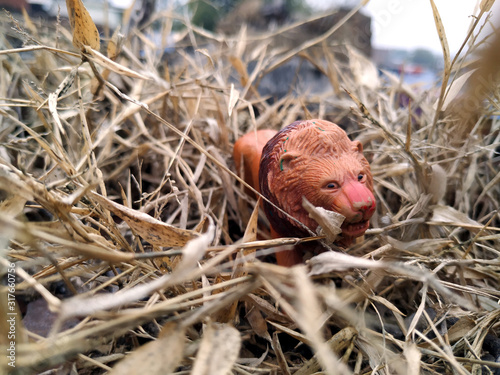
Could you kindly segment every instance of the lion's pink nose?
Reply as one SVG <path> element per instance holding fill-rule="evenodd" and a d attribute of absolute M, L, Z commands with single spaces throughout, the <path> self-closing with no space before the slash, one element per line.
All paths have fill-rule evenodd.
<path fill-rule="evenodd" d="M 342 187 L 343 190 L 349 202 L 351 210 L 357 213 L 361 213 L 363 215 L 363 219 L 366 220 L 370 218 L 373 214 L 375 210 L 376 206 L 376 202 L 373 194 L 368 187 L 364 184 L 357 181 L 349 182 Z"/>

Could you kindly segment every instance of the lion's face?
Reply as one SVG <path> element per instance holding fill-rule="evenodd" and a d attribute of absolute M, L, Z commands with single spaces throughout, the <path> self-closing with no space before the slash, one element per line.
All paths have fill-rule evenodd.
<path fill-rule="evenodd" d="M 277 134 L 264 148 L 261 164 L 261 190 L 271 201 L 312 230 L 316 230 L 317 224 L 308 214 L 302 206 L 302 197 L 305 196 L 313 205 L 337 212 L 346 217 L 342 229 L 342 242 L 347 245 L 356 237 L 362 235 L 368 227 L 368 222 L 375 209 L 375 199 L 373 195 L 373 183 L 369 165 L 362 153 L 362 145 L 357 141 L 350 141 L 345 132 L 333 123 L 317 120 L 311 120 L 292 124 Z M 285 218 L 283 214 L 276 210 L 270 205 L 265 205 L 266 213 L 274 229 L 282 235 L 293 235 L 292 231 L 300 230 L 298 224 Z M 277 221 L 284 221 L 288 222 L 283 224 Z"/>

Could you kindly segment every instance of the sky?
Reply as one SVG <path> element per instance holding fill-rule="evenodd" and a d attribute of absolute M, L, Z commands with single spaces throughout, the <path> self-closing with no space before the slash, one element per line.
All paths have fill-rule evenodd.
<path fill-rule="evenodd" d="M 442 51 L 433 16 L 430 0 L 371 0 L 362 11 L 372 17 L 372 45 L 376 48 L 399 48 L 412 50 L 420 47 L 429 49 L 440 54 Z M 456 53 L 465 38 L 473 15 L 478 13 L 476 9 L 476 0 L 434 0 L 442 20 L 451 53 Z M 332 0 L 306 0 L 317 9 L 323 9 L 337 5 L 355 5 L 360 1 Z M 496 1 L 492 11 L 500 17 L 500 1 Z"/>

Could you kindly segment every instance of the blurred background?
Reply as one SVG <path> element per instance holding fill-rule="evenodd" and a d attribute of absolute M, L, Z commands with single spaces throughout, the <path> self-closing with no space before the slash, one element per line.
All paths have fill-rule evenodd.
<path fill-rule="evenodd" d="M 290 32 L 288 43 L 301 43 L 324 33 L 352 9 L 359 5 L 359 1 L 347 0 L 207 0 L 118 0 L 100 1 L 88 0 L 83 2 L 103 34 L 121 25 L 146 23 L 154 14 L 168 9 L 182 15 L 192 23 L 213 33 L 234 34 L 238 33 L 242 25 L 247 25 L 249 33 L 269 32 L 280 26 L 317 18 L 314 22 L 310 22 Z M 396 1 L 371 0 L 337 32 L 331 36 L 340 42 L 351 45 L 375 62 L 378 67 L 401 75 L 405 83 L 420 83 L 425 87 L 435 82 L 442 67 L 442 49 L 435 26 L 430 1 L 424 0 Z M 476 2 L 457 2 L 446 0 L 435 0 L 445 28 L 451 55 L 456 53 L 465 39 L 470 24 L 473 20 L 473 14 L 477 14 Z M 31 16 L 49 19 L 67 16 L 65 0 L 0 0 L 0 6 L 14 12 L 20 12 L 23 6 Z M 177 28 L 182 28 L 184 24 L 179 21 Z"/>

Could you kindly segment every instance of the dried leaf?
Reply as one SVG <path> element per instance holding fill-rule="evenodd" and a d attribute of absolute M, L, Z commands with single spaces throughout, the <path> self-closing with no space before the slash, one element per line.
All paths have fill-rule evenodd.
<path fill-rule="evenodd" d="M 228 167 L 226 161 L 220 150 L 212 147 L 209 150 L 211 155 L 221 164 L 217 166 L 219 171 L 219 177 L 221 178 L 222 184 L 227 200 L 229 204 L 233 209 L 237 210 L 238 204 L 234 192 L 233 178 L 232 178 L 224 167 Z"/>
<path fill-rule="evenodd" d="M 6 198 L 0 202 L 0 212 L 1 216 L 14 217 L 22 212 L 26 201 L 33 199 L 33 195 L 30 191 L 29 186 L 16 175 L 6 166 L 0 165 L 0 189 L 8 193 Z"/>
<path fill-rule="evenodd" d="M 447 183 L 447 175 L 445 170 L 438 164 L 434 164 L 431 168 L 431 173 L 429 177 L 425 182 L 427 186 L 426 185 L 426 189 L 427 193 L 431 195 L 430 203 L 436 204 L 442 200 L 445 195 L 446 191 Z"/>
<path fill-rule="evenodd" d="M 292 267 L 292 273 L 296 287 L 296 293 L 295 306 L 297 313 L 296 322 L 309 340 L 312 347 L 315 351 L 315 355 L 325 373 L 333 374 L 337 373 L 348 374 L 352 373 L 347 366 L 340 361 L 336 354 L 331 351 L 321 335 L 321 326 L 323 323 L 322 311 L 317 293 L 310 278 L 306 276 L 305 267 Z"/>
<path fill-rule="evenodd" d="M 406 342 L 403 349 L 403 353 L 406 359 L 407 363 L 407 375 L 418 375 L 421 373 L 420 368 L 421 353 L 416 344 L 411 342 Z"/>
<path fill-rule="evenodd" d="M 273 335 L 272 342 L 272 346 L 282 373 L 286 375 L 290 375 L 291 373 L 287 363 L 286 358 L 282 350 L 280 342 L 278 336 L 278 332 L 274 332 Z"/>
<path fill-rule="evenodd" d="M 368 87 L 371 89 L 376 89 L 380 84 L 379 75 L 378 70 L 373 61 L 364 56 L 364 55 L 354 48 L 346 45 L 348 53 L 350 66 L 353 76 L 359 85 Z"/>
<path fill-rule="evenodd" d="M 85 53 L 89 54 L 88 58 L 92 61 L 118 74 L 119 74 L 145 80 L 149 80 L 149 78 L 130 69 L 113 61 L 109 58 L 105 56 L 98 51 L 87 46 L 83 48 Z"/>
<path fill-rule="evenodd" d="M 265 320 L 257 306 L 250 303 L 247 300 L 245 304 L 246 313 L 246 317 L 254 332 L 259 336 L 265 339 L 270 342 L 272 342 L 271 336 L 268 331 L 267 324 Z"/>
<path fill-rule="evenodd" d="M 26 26 L 33 34 L 37 34 L 37 29 L 35 25 L 33 23 L 25 7 L 23 5 L 22 10 L 23 18 L 24 18 Z"/>
<path fill-rule="evenodd" d="M 446 111 L 450 104 L 454 102 L 458 97 L 460 93 L 471 76 L 478 69 L 472 69 L 462 74 L 452 82 L 452 83 L 448 88 L 447 94 L 445 99 L 442 105 L 442 111 Z M 434 106 L 436 109 L 438 103 L 436 102 Z"/>
<path fill-rule="evenodd" d="M 196 52 L 203 54 L 209 61 L 210 65 L 210 69 L 214 69 L 215 65 L 213 60 L 209 53 L 210 52 L 206 49 L 196 49 Z"/>
<path fill-rule="evenodd" d="M 343 329 L 336 334 L 328 340 L 328 344 L 331 350 L 339 356 L 345 348 L 355 339 L 358 333 L 355 328 L 350 326 Z M 294 373 L 294 375 L 306 375 L 318 373 L 321 369 L 316 356 L 304 363 L 304 364 L 299 370 Z"/>
<path fill-rule="evenodd" d="M 258 216 L 261 199 L 259 197 L 250 218 L 244 233 L 242 241 L 244 243 L 252 242 L 257 240 L 257 236 Z"/>
<path fill-rule="evenodd" d="M 482 0 L 480 4 L 480 8 L 482 12 L 486 12 L 490 11 L 491 8 L 495 2 L 495 0 Z"/>
<path fill-rule="evenodd" d="M 304 208 L 308 213 L 310 217 L 314 219 L 319 225 L 317 229 L 317 234 L 320 236 L 325 235 L 328 242 L 333 243 L 336 239 L 338 235 L 342 232 L 341 226 L 346 217 L 336 212 L 327 210 L 321 207 L 316 207 L 311 204 L 304 196 L 303 198 L 302 204 Z"/>
<path fill-rule="evenodd" d="M 431 6 L 432 6 L 433 14 L 436 26 L 443 52 L 444 61 L 445 65 L 445 70 L 448 71 L 451 65 L 449 47 L 444 27 L 440 16 L 437 8 L 434 2 L 434 0 L 430 0 Z"/>
<path fill-rule="evenodd" d="M 233 109 L 237 102 L 239 98 L 239 91 L 234 88 L 234 84 L 231 84 L 229 101 L 228 106 L 228 115 L 231 116 Z"/>
<path fill-rule="evenodd" d="M 432 222 L 446 223 L 473 229 L 479 229 L 484 226 L 476 221 L 471 219 L 465 214 L 449 206 L 439 205 L 433 206 L 433 214 L 431 218 Z"/>
<path fill-rule="evenodd" d="M 457 322 L 450 327 L 447 333 L 448 334 L 448 338 L 451 344 L 453 344 L 467 336 L 473 330 L 477 327 L 477 322 L 472 319 L 470 316 L 465 316 L 460 318 Z"/>
<path fill-rule="evenodd" d="M 325 252 L 311 258 L 308 263 L 311 268 L 309 275 L 316 275 L 339 271 L 343 271 L 354 268 L 384 269 L 386 267 L 382 261 L 377 261 L 359 258 L 346 254 L 337 252 L 333 252 Z"/>
<path fill-rule="evenodd" d="M 228 325 L 223 325 L 209 324 L 205 327 L 203 337 L 191 373 L 193 375 L 223 375 L 230 374 L 233 367 L 238 356 L 241 344 L 241 340 L 240 333 L 235 328 Z"/>
<path fill-rule="evenodd" d="M 235 56 L 230 56 L 229 59 L 231 63 L 240 76 L 240 80 L 241 86 L 245 87 L 247 83 L 249 78 L 247 70 L 245 65 L 241 60 L 241 59 Z"/>
<path fill-rule="evenodd" d="M 249 294 L 246 298 L 246 300 L 249 300 L 251 304 L 256 305 L 258 309 L 266 315 L 270 320 L 277 321 L 286 322 L 290 319 L 287 317 L 278 310 L 277 307 L 269 303 L 268 301 L 253 294 Z"/>
<path fill-rule="evenodd" d="M 402 316 L 406 315 L 400 311 L 395 305 L 386 299 L 382 297 L 378 296 L 372 296 L 369 298 L 383 305 L 393 312 Z"/>
<path fill-rule="evenodd" d="M 56 137 L 62 145 L 61 134 L 65 134 L 65 130 L 61 122 L 57 109 L 57 105 L 59 96 L 64 94 L 69 88 L 73 83 L 77 72 L 77 68 L 74 68 L 65 78 L 58 87 L 56 91 L 49 94 L 48 101 L 49 110 L 56 124 L 56 126 L 53 130 Z"/>
<path fill-rule="evenodd" d="M 114 61 L 119 53 L 120 53 L 122 46 L 124 37 L 123 36 L 120 32 L 120 27 L 117 27 L 108 43 L 107 48 L 107 56 L 110 60 Z"/>
<path fill-rule="evenodd" d="M 280 324 L 272 321 L 269 321 L 269 325 L 270 324 L 275 327 L 280 331 L 287 334 L 288 335 L 299 341 L 308 345 L 310 345 L 310 340 L 303 334 L 299 332 Z"/>
<path fill-rule="evenodd" d="M 173 373 L 182 359 L 185 345 L 185 329 L 181 326 L 175 323 L 167 323 L 163 328 L 158 339 L 147 343 L 135 350 L 115 365 L 109 373 L 111 375 L 122 375 L 151 374 L 151 375 Z"/>
<path fill-rule="evenodd" d="M 180 273 L 189 271 L 197 267 L 198 263 L 204 255 L 214 236 L 215 228 L 213 224 L 211 224 L 208 229 L 206 233 L 200 235 L 196 232 L 190 231 L 185 231 L 189 233 L 188 235 L 192 235 L 192 233 L 196 233 L 197 237 L 187 243 L 185 247 L 182 250 L 182 259 L 178 266 L 177 266 L 175 270 Z"/>
<path fill-rule="evenodd" d="M 92 193 L 91 196 L 95 200 L 102 206 L 122 219 L 141 237 L 152 244 L 159 246 L 184 246 L 190 240 L 200 236 L 195 231 L 180 229 L 160 221 L 144 213 L 124 206 L 114 202 L 96 193 Z"/>
<path fill-rule="evenodd" d="M 389 236 L 385 237 L 385 238 L 390 245 L 394 248 L 400 251 L 405 251 L 424 255 L 431 254 L 435 253 L 441 250 L 445 247 L 449 245 L 453 244 L 453 241 L 446 239 L 442 239 L 438 238 L 434 239 L 419 239 L 405 242 L 401 241 Z"/>
<path fill-rule="evenodd" d="M 73 44 L 77 49 L 83 50 L 85 45 L 97 50 L 100 48 L 100 40 L 99 33 L 89 13 L 83 4 L 81 0 L 66 0 L 68 15 L 73 34 Z"/>
<path fill-rule="evenodd" d="M 11 195 L 0 202 L 0 215 L 8 217 L 15 217 L 20 214 L 23 210 L 27 200 L 21 196 L 17 195 Z"/>

